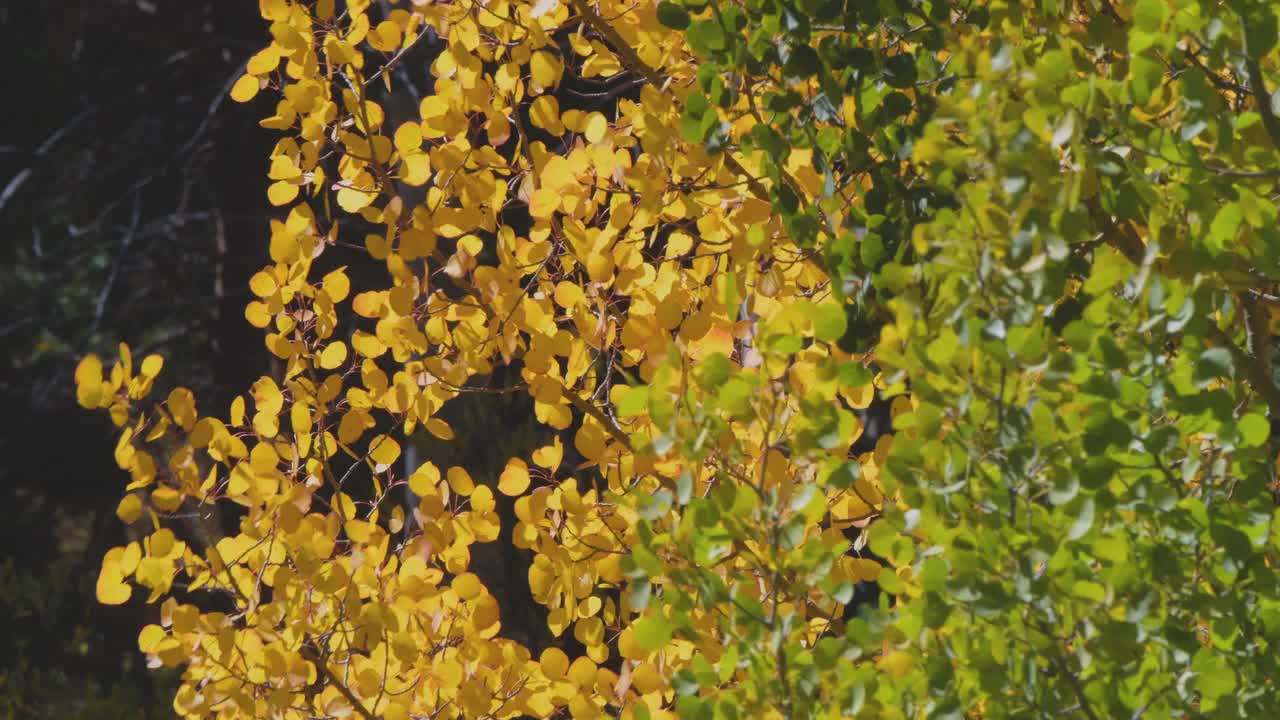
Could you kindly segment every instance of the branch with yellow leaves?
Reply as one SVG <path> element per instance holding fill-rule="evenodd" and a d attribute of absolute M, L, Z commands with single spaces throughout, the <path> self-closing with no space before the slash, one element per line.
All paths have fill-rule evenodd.
<path fill-rule="evenodd" d="M 663 85 L 663 78 L 642 60 L 636 52 L 612 26 L 588 6 L 586 0 L 571 0 L 574 9 L 592 29 L 603 36 L 628 70 L 643 78 L 657 89 Z M 735 174 L 746 178 L 748 189 L 758 198 L 771 203 L 769 192 L 762 182 L 739 163 L 736 158 L 726 152 L 723 156 L 725 167 Z M 804 197 L 797 181 L 783 168 L 778 168 L 780 177 L 795 193 L 798 198 Z"/>

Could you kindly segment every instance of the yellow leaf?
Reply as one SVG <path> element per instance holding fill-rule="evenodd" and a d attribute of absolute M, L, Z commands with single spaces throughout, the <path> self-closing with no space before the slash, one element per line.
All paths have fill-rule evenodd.
<path fill-rule="evenodd" d="M 555 189 L 543 187 L 536 190 L 529 204 L 529 211 L 531 216 L 538 219 L 550 218 L 558 208 L 562 197 Z"/>
<path fill-rule="evenodd" d="M 140 367 L 140 374 L 148 379 L 155 378 L 160 372 L 163 367 L 164 359 L 159 355 L 153 354 L 145 357 Z"/>
<path fill-rule="evenodd" d="M 584 133 L 585 138 L 591 143 L 598 143 L 603 139 L 608 129 L 608 122 L 604 115 L 598 112 L 593 112 L 589 116 Z"/>
<path fill-rule="evenodd" d="M 424 423 L 424 427 L 434 436 L 446 441 L 454 439 L 455 435 L 453 429 L 445 422 L 437 418 L 431 418 Z"/>
<path fill-rule="evenodd" d="M 585 689 L 593 687 L 596 678 L 597 668 L 596 664 L 589 658 L 584 656 L 580 656 L 574 660 L 569 669 L 569 679 L 581 688 Z"/>
<path fill-rule="evenodd" d="M 530 61 L 530 67 L 531 77 L 536 88 L 540 90 L 554 88 L 559 82 L 563 69 L 563 63 L 557 56 L 550 52 L 541 50 L 534 53 Z"/>
<path fill-rule="evenodd" d="M 880 658 L 877 664 L 879 668 L 886 671 L 895 678 L 901 678 L 910 672 L 913 662 L 911 657 L 908 653 L 898 650 L 894 650 Z"/>
<path fill-rule="evenodd" d="M 525 492 L 531 483 L 527 465 L 522 459 L 512 458 L 507 463 L 505 468 L 501 474 L 498 485 L 499 491 L 508 496 L 516 496 Z"/>
<path fill-rule="evenodd" d="M 377 358 L 386 352 L 386 346 L 376 336 L 362 331 L 357 331 L 352 335 L 351 344 L 354 350 L 361 355 L 368 358 Z"/>
<path fill-rule="evenodd" d="M 397 129 L 394 135 L 394 143 L 396 148 L 403 154 L 413 150 L 417 150 L 421 147 L 423 139 L 419 122 L 406 122 Z"/>
<path fill-rule="evenodd" d="M 327 370 L 331 370 L 340 366 L 347 359 L 347 349 L 345 344 L 340 341 L 335 341 L 327 346 L 320 354 L 319 363 L 320 367 Z"/>
<path fill-rule="evenodd" d="M 465 497 L 471 495 L 475 488 L 474 481 L 466 470 L 460 467 L 455 466 L 449 468 L 446 475 L 447 481 L 451 489 L 457 494 Z"/>
<path fill-rule="evenodd" d="M 137 493 L 129 493 L 123 497 L 117 507 L 116 512 L 119 519 L 126 524 L 131 524 L 139 518 L 143 509 L 142 502 Z"/>
<path fill-rule="evenodd" d="M 451 586 L 458 595 L 464 600 L 470 600 L 480 596 L 484 588 L 478 577 L 474 573 L 467 572 L 459 575 L 452 581 Z"/>
<path fill-rule="evenodd" d="M 120 605 L 127 601 L 131 596 L 132 591 L 130 586 L 124 582 L 118 567 L 104 563 L 96 584 L 95 593 L 98 601 L 105 605 Z"/>
<path fill-rule="evenodd" d="M 378 465 L 389 466 L 397 460 L 401 452 L 400 443 L 386 435 L 379 435 L 370 440 L 369 448 L 369 457 Z"/>
<path fill-rule="evenodd" d="M 409 478 L 409 486 L 413 493 L 421 498 L 435 493 L 441 477 L 439 469 L 432 462 L 424 462 Z"/>
<path fill-rule="evenodd" d="M 141 651 L 145 653 L 153 652 L 156 647 L 166 636 L 164 628 L 158 625 L 150 624 L 144 627 L 140 632 L 138 638 L 138 646 Z"/>
<path fill-rule="evenodd" d="M 564 678 L 569 668 L 569 659 L 563 651 L 555 647 L 549 647 L 544 649 L 539 658 L 539 664 L 544 675 L 550 680 L 559 680 Z"/>
<path fill-rule="evenodd" d="M 562 281 L 555 286 L 554 295 L 554 299 L 557 304 L 566 309 L 574 309 L 583 298 L 583 292 L 581 286 L 575 283 L 567 281 Z"/>
<path fill-rule="evenodd" d="M 91 409 L 99 406 L 103 394 L 102 362 L 96 355 L 91 354 L 82 359 L 77 366 L 75 373 L 75 380 L 77 387 L 77 401 L 83 407 Z"/>
<path fill-rule="evenodd" d="M 230 96 L 234 101 L 243 103 L 253 99 L 261 88 L 260 79 L 249 74 L 245 74 L 238 79 L 231 89 Z"/>
<path fill-rule="evenodd" d="M 539 96 L 532 104 L 529 113 L 531 122 L 536 126 L 556 136 L 562 135 L 565 131 L 560 115 L 559 103 L 554 97 L 547 95 Z"/>
<path fill-rule="evenodd" d="M 532 457 L 534 462 L 539 466 L 553 471 L 559 467 L 562 461 L 563 455 L 563 445 L 558 434 L 553 440 L 552 444 L 538 449 L 534 451 Z"/>
<path fill-rule="evenodd" d="M 299 186 L 286 181 L 278 181 L 271 184 L 268 188 L 268 198 L 272 205 L 277 206 L 281 206 L 293 201 L 299 194 Z"/>
<path fill-rule="evenodd" d="M 272 46 L 260 51 L 250 58 L 247 64 L 247 72 L 251 75 L 257 76 L 264 75 L 274 71 L 278 65 L 280 60 L 280 56 L 277 50 Z"/>

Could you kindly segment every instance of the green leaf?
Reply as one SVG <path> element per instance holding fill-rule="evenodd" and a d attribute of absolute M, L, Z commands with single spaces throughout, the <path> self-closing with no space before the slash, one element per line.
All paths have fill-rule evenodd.
<path fill-rule="evenodd" d="M 1094 523 L 1096 508 L 1093 496 L 1085 496 L 1076 510 L 1076 517 L 1068 531 L 1068 540 L 1078 540 L 1089 532 L 1092 528 Z"/>
<path fill-rule="evenodd" d="M 684 30 L 690 26 L 691 20 L 689 13 L 685 8 L 675 3 L 664 0 L 657 5 L 657 17 L 662 24 L 670 28 L 677 30 Z"/>
<path fill-rule="evenodd" d="M 1234 373 L 1234 365 L 1231 353 L 1226 348 L 1209 348 L 1200 355 L 1196 363 L 1193 375 L 1193 379 L 1197 387 L 1202 389 L 1215 379 L 1222 377 L 1232 377 Z"/>
<path fill-rule="evenodd" d="M 674 624 L 664 617 L 651 614 L 643 617 L 634 625 L 634 636 L 638 645 L 645 650 L 654 651 L 661 649 L 671 640 L 674 630 Z"/>
<path fill-rule="evenodd" d="M 833 303 L 822 303 L 812 307 L 811 313 L 815 336 L 819 341 L 834 342 L 838 340 L 844 335 L 847 325 L 846 312 L 844 306 Z"/>
<path fill-rule="evenodd" d="M 726 48 L 726 38 L 724 32 L 719 23 L 714 20 L 703 20 L 694 23 L 688 27 L 686 38 L 691 48 L 700 54 L 709 55 Z"/>
<path fill-rule="evenodd" d="M 1244 446 L 1249 447 L 1261 446 L 1268 438 L 1270 434 L 1270 424 L 1266 417 L 1252 413 L 1244 416 L 1239 422 L 1237 429 L 1242 439 Z"/>

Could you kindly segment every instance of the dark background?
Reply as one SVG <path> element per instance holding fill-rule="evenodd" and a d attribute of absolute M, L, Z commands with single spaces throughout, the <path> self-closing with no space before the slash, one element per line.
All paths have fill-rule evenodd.
<path fill-rule="evenodd" d="M 267 368 L 261 336 L 242 319 L 249 275 L 266 259 L 263 243 L 273 211 L 266 200 L 266 162 L 274 135 L 256 125 L 271 103 L 266 94 L 245 107 L 225 96 L 247 57 L 269 41 L 255 2 L 204 0 L 60 0 L 56 2 L 0 2 L 0 58 L 4 58 L 0 122 L 0 393 L 0 718 L 156 718 L 169 716 L 174 675 L 147 670 L 135 643 L 138 629 L 158 610 L 137 596 L 121 607 L 100 606 L 93 597 L 98 565 L 105 550 L 126 541 L 114 511 L 127 477 L 113 462 L 114 431 L 104 413 L 90 413 L 76 406 L 72 374 L 78 358 L 89 351 L 112 357 L 118 342 L 127 340 L 137 357 L 155 351 L 166 356 L 165 374 L 195 389 L 203 407 L 226 408 L 231 389 L 244 387 Z"/>

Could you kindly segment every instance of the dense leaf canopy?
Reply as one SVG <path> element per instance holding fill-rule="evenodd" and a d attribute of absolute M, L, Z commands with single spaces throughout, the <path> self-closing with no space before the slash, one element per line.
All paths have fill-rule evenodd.
<path fill-rule="evenodd" d="M 271 38 L 229 92 L 239 102 L 270 98 L 262 125 L 280 134 L 267 166 L 270 204 L 279 207 L 245 314 L 280 365 L 217 413 L 162 378 L 161 357 L 85 358 L 75 373 L 80 404 L 106 410 L 121 431 L 115 458 L 131 479 L 117 512 L 140 538 L 105 555 L 97 585 L 100 601 L 119 604 L 140 591 L 162 608 L 138 641 L 155 663 L 184 669 L 174 708 L 186 717 L 1124 717 L 1270 717 L 1280 712 L 1275 660 L 1280 608 L 1272 421 L 1280 412 L 1273 362 L 1280 252 L 1274 199 L 1280 171 L 1280 64 L 1275 7 L 1265 2 L 896 3 L 519 0 L 390 3 L 260 0 Z M 512 428 L 466 459 L 446 449 L 468 428 L 454 416 L 474 395 L 497 396 Z"/>

